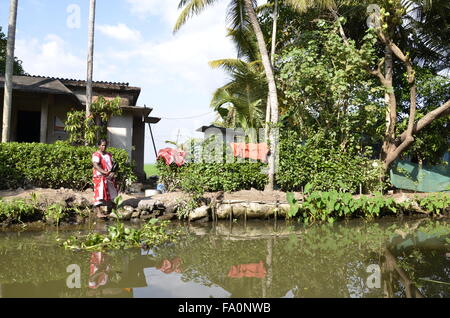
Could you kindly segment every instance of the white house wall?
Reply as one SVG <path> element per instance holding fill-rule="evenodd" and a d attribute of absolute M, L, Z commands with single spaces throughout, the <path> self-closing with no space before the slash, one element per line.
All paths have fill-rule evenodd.
<path fill-rule="evenodd" d="M 109 146 L 111 147 L 123 149 L 127 151 L 131 161 L 132 151 L 132 147 L 133 125 L 133 115 L 124 113 L 121 117 L 112 117 L 109 122 L 108 129 L 108 136 Z"/>

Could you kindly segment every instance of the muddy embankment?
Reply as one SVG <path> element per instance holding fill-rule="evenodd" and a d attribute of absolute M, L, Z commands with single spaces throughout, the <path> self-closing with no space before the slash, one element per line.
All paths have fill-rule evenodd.
<path fill-rule="evenodd" d="M 250 219 L 285 218 L 289 205 L 286 200 L 286 193 L 279 191 L 272 191 L 266 192 L 255 190 L 246 190 L 230 193 L 219 192 L 211 193 L 205 193 L 201 201 L 200 206 L 187 213 L 187 219 L 192 222 L 205 222 L 223 219 L 233 219 L 246 220 Z M 93 193 L 92 188 L 82 192 L 68 189 L 48 189 L 35 188 L 26 190 L 22 189 L 7 191 L 0 191 L 0 198 L 5 201 L 20 200 L 27 202 L 33 200 L 44 210 L 55 204 L 76 212 L 60 222 L 64 224 L 84 224 L 87 220 L 95 219 L 92 210 L 92 203 Z M 164 220 L 177 219 L 179 210 L 192 199 L 188 194 L 181 192 L 172 192 L 145 198 L 143 193 L 127 194 L 121 193 L 123 202 L 117 213 L 123 221 L 144 221 L 151 218 L 158 218 Z M 427 195 L 423 193 L 397 193 L 385 197 L 391 197 L 398 203 L 409 201 L 412 213 L 428 214 L 420 208 L 416 201 L 416 197 L 423 197 Z M 295 197 L 301 202 L 303 198 L 302 193 L 295 193 Z M 43 219 L 38 222 L 45 223 L 54 223 L 54 220 Z M 12 222 L 3 222 L 3 227 L 10 226 Z M 115 218 L 115 214 L 110 214 L 110 220 Z"/>

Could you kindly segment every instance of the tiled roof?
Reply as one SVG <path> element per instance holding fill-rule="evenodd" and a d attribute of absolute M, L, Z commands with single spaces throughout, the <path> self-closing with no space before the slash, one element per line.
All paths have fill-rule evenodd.
<path fill-rule="evenodd" d="M 67 78 L 53 77 L 38 75 L 27 75 L 28 77 L 45 78 L 57 80 L 61 81 L 62 83 L 66 83 L 70 82 L 70 84 L 75 85 L 81 85 L 85 86 L 86 80 L 75 79 Z M 129 86 L 129 83 L 117 82 L 97 81 L 93 81 L 93 84 L 115 87 L 120 86 L 120 87 L 124 87 L 135 88 Z"/>
<path fill-rule="evenodd" d="M 41 93 L 43 93 L 73 95 L 72 91 L 69 89 L 57 79 L 52 78 L 40 77 L 21 76 L 13 75 L 13 89 L 17 90 Z M 5 80 L 5 76 L 0 76 L 0 87 L 4 87 Z"/>

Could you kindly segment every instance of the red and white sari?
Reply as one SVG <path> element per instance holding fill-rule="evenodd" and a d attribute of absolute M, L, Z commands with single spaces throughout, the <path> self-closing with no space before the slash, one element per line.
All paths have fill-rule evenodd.
<path fill-rule="evenodd" d="M 98 206 L 106 203 L 106 202 L 114 200 L 117 197 L 118 193 L 117 187 L 115 181 L 103 175 L 98 171 L 94 167 L 93 172 L 94 196 L 94 206 Z M 111 154 L 106 152 L 103 155 L 99 150 L 92 155 L 92 161 L 99 164 L 102 169 L 109 172 L 112 168 L 113 163 Z"/>

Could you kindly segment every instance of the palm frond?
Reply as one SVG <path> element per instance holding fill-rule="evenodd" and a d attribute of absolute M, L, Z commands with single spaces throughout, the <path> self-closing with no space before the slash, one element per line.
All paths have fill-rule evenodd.
<path fill-rule="evenodd" d="M 244 62 L 238 59 L 218 59 L 220 60 L 215 60 L 208 62 L 209 66 L 214 69 L 221 68 L 225 70 L 227 72 L 231 73 L 243 67 Z"/>
<path fill-rule="evenodd" d="M 307 10 L 311 8 L 315 8 L 330 9 L 330 8 L 334 9 L 336 8 L 336 4 L 334 0 L 285 0 L 285 2 L 295 10 L 298 12 L 303 13 L 307 11 Z"/>
<path fill-rule="evenodd" d="M 185 24 L 188 19 L 194 15 L 198 15 L 200 13 L 209 5 L 213 4 L 217 0 L 180 0 L 178 7 L 180 9 L 184 7 L 177 20 L 174 27 L 173 32 L 175 33 Z"/>

